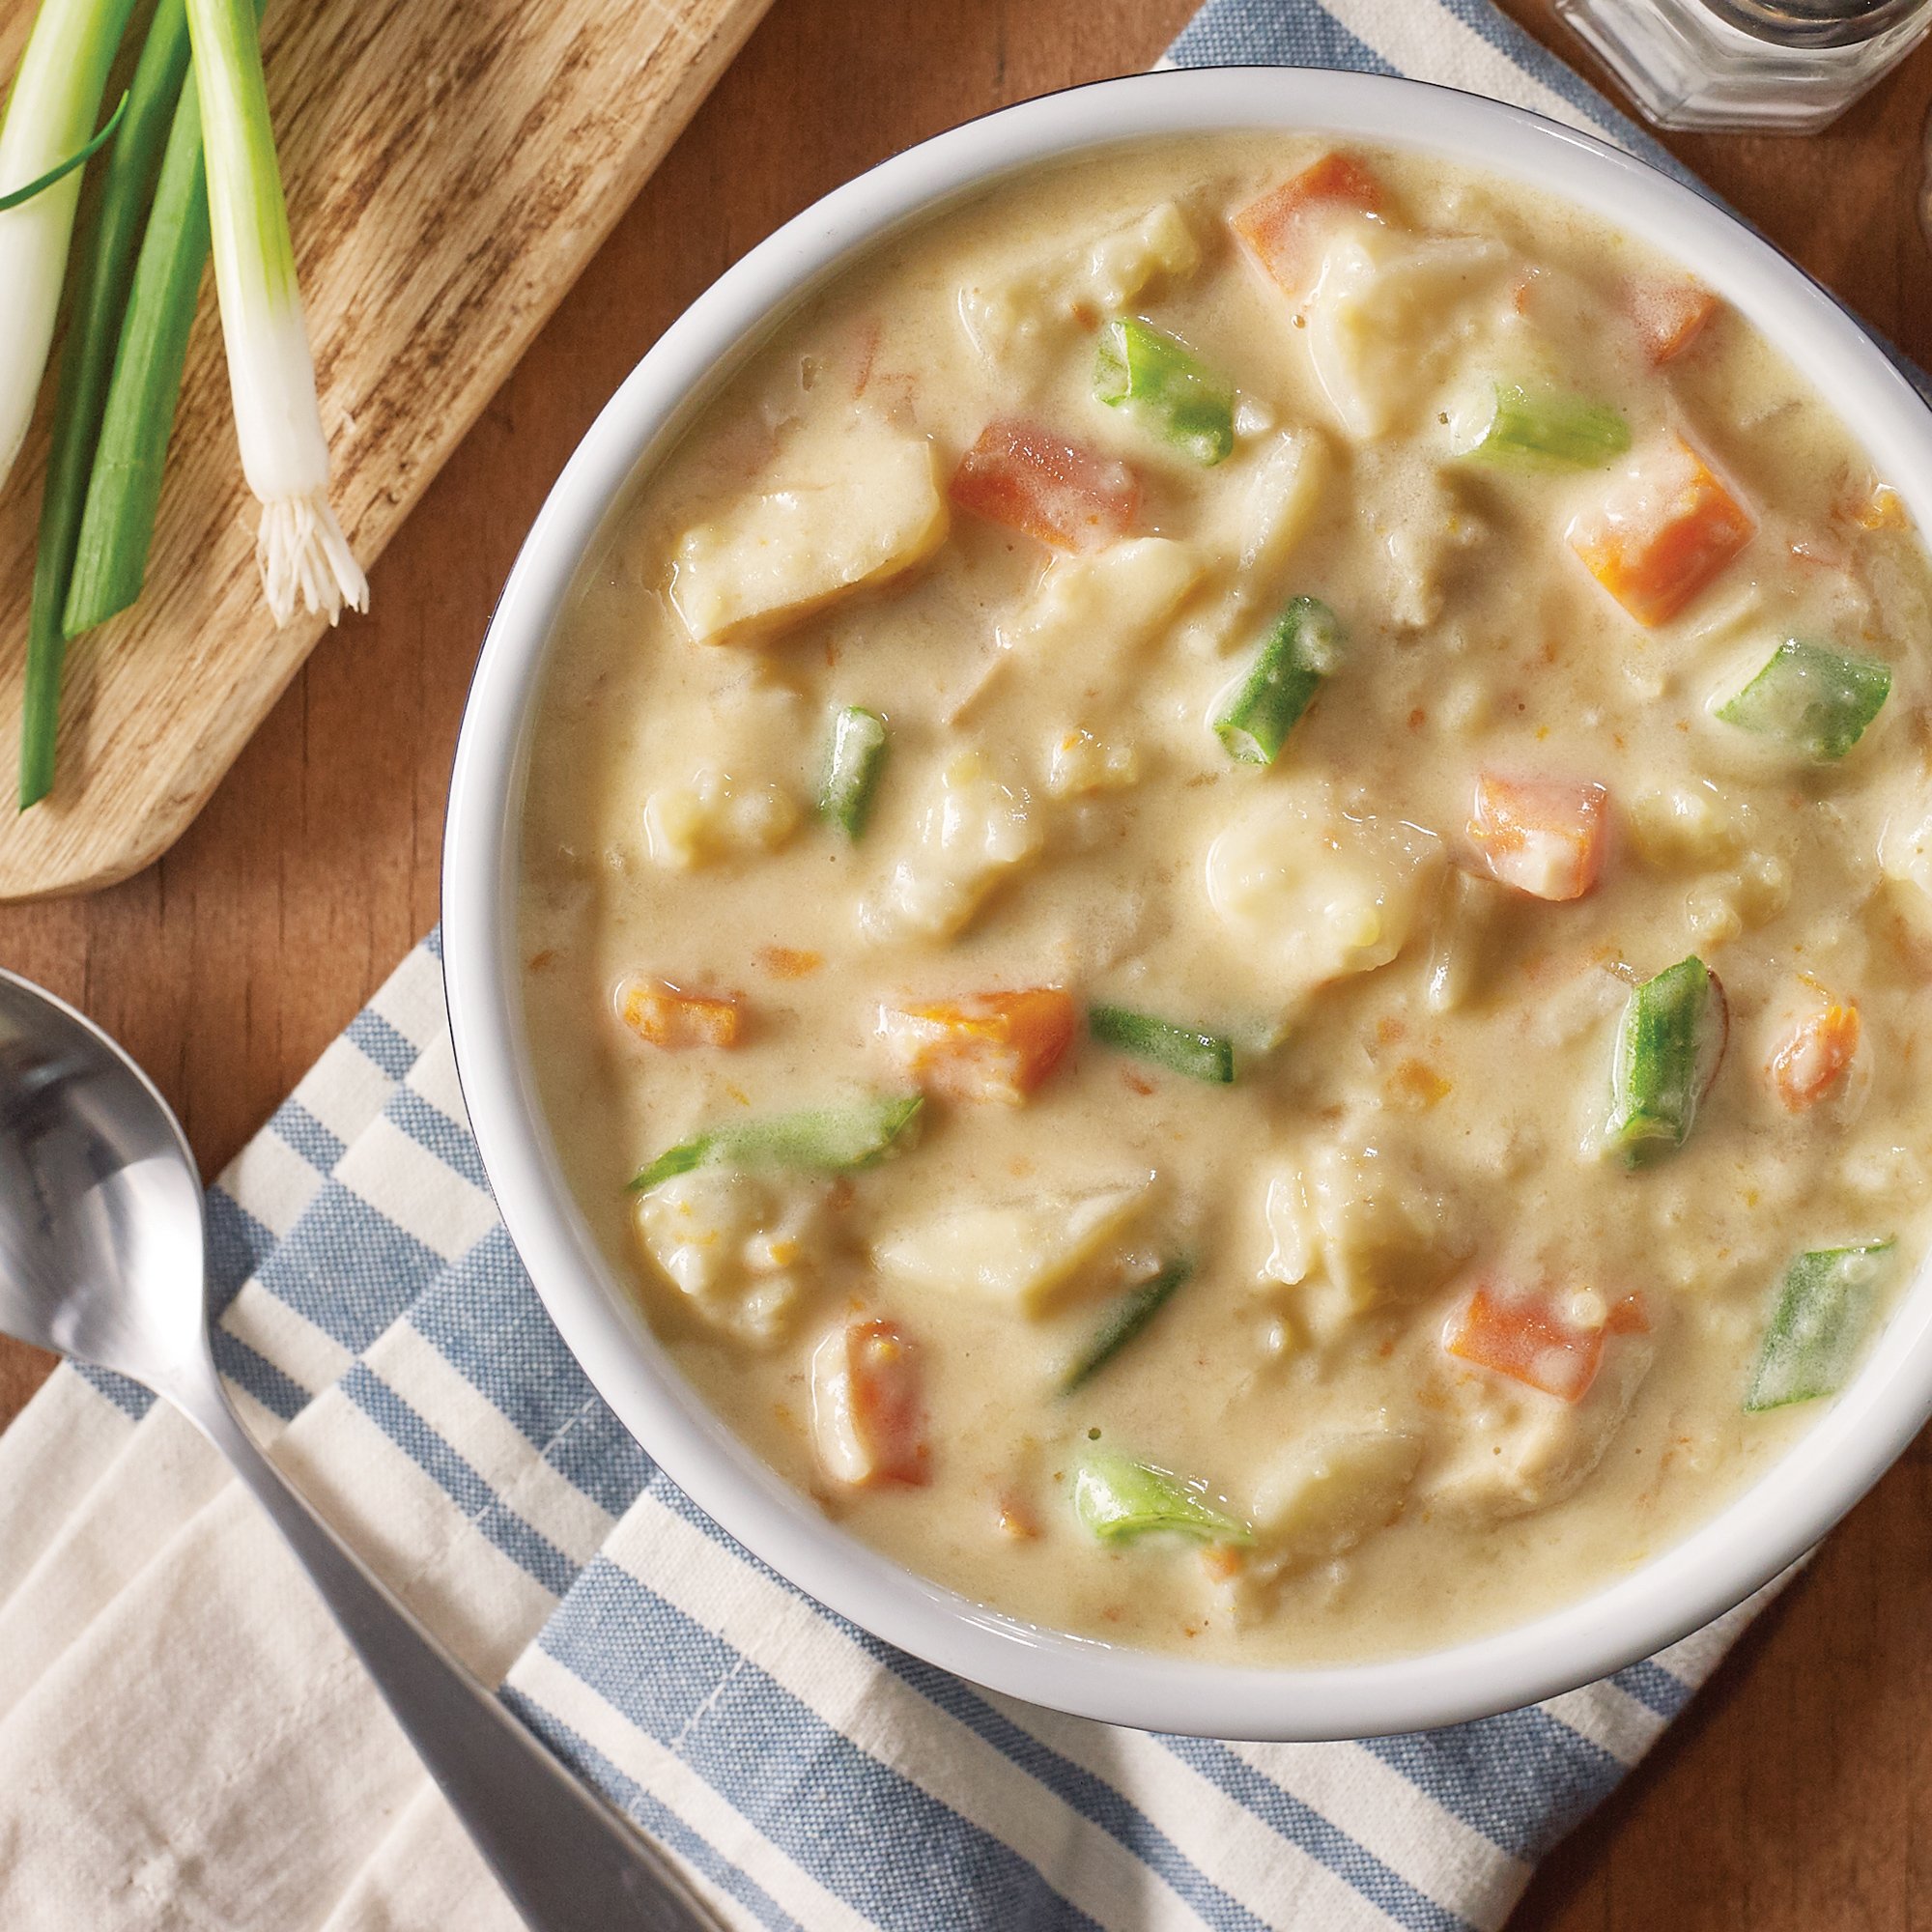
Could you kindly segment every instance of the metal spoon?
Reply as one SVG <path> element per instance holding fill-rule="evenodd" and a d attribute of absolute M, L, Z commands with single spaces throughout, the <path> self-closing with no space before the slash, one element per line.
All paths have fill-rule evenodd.
<path fill-rule="evenodd" d="M 0 969 L 0 1331 L 131 1377 L 176 1406 L 227 1460 L 274 1520 L 524 1919 L 540 1932 L 720 1932 L 720 1921 L 655 1847 L 572 1776 L 495 1698 L 428 1636 L 265 1458 L 231 1409 L 209 1346 L 202 1182 L 179 1123 L 154 1086 L 113 1041 L 70 1007 Z"/>

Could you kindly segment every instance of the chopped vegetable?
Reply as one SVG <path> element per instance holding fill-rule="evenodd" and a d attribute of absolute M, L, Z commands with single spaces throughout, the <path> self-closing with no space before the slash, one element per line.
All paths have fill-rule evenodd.
<path fill-rule="evenodd" d="M 931 440 L 865 412 L 816 418 L 786 440 L 779 462 L 758 486 L 714 520 L 696 525 L 678 541 L 669 588 L 670 601 L 693 642 L 715 644 L 764 644 L 808 616 L 857 593 L 885 583 L 919 565 L 944 542 L 951 525 Z"/>
<path fill-rule="evenodd" d="M 1511 779 L 1485 772 L 1476 781 L 1469 834 L 1494 879 L 1535 897 L 1559 902 L 1577 899 L 1589 892 L 1601 874 L 1607 839 L 1607 790 L 1601 784 L 1542 778 Z"/>
<path fill-rule="evenodd" d="M 1775 1092 L 1787 1110 L 1798 1113 L 1817 1104 L 1836 1087 L 1854 1058 L 1861 1032 L 1858 1007 L 1832 1002 L 1821 1006 L 1800 1018 L 1781 1036 L 1773 1050 L 1767 1068 Z"/>
<path fill-rule="evenodd" d="M 1312 230 L 1323 214 L 1348 213 L 1378 215 L 1383 212 L 1385 199 L 1380 184 L 1362 162 L 1341 153 L 1330 153 L 1242 209 L 1232 217 L 1233 230 L 1262 269 L 1288 295 L 1298 298 L 1314 279 Z"/>
<path fill-rule="evenodd" d="M 713 997 L 687 992 L 669 983 L 631 976 L 618 984 L 615 1001 L 619 1017 L 641 1038 L 654 1046 L 673 1050 L 696 1046 L 732 1047 L 740 1041 L 743 1020 L 741 1006 L 735 997 Z"/>
<path fill-rule="evenodd" d="M 1077 1027 L 1077 1009 L 1071 996 L 1056 986 L 1006 992 L 986 992 L 956 1001 L 880 1009 L 878 1029 L 894 1050 L 902 1071 L 923 1087 L 959 1100 L 1017 1103 L 1040 1085 L 1062 1060 Z"/>
<path fill-rule="evenodd" d="M 1065 1373 L 1060 1385 L 1063 1394 L 1079 1389 L 1143 1332 L 1169 1298 L 1189 1279 L 1195 1269 L 1192 1258 L 1180 1258 L 1165 1264 L 1152 1277 L 1122 1293 L 1107 1314 L 1085 1348 Z"/>
<path fill-rule="evenodd" d="M 1634 1168 L 1684 1146 L 1694 1124 L 1699 1107 L 1715 1080 L 1728 1036 L 1728 1008 L 1720 981 L 1694 954 L 1632 990 L 1618 1030 L 1612 1074 L 1612 1100 L 1605 1140 Z"/>
<path fill-rule="evenodd" d="M 133 0 L 43 0 L 34 19 L 0 126 L 0 192 L 27 187 L 83 148 L 93 136 L 106 82 Z M 71 171 L 0 216 L 0 345 L 4 345 L 4 367 L 0 367 L 0 482 L 10 472 L 30 424 L 53 337 L 71 233 L 80 193 L 80 176 Z"/>
<path fill-rule="evenodd" d="M 1099 1041 L 1189 1077 L 1211 1083 L 1228 1084 L 1235 1080 L 1234 1047 L 1230 1037 L 1193 1030 L 1126 1009 L 1109 1005 L 1094 1005 L 1088 1009 L 1089 1032 Z"/>
<path fill-rule="evenodd" d="M 1628 296 L 1628 311 L 1653 365 L 1660 366 L 1676 358 L 1691 346 L 1720 306 L 1718 297 L 1692 282 L 1679 279 L 1644 279 L 1632 284 Z"/>
<path fill-rule="evenodd" d="M 1261 649 L 1245 680 L 1212 726 L 1231 756 L 1243 763 L 1272 764 L 1289 733 L 1308 708 L 1323 679 L 1340 668 L 1347 635 L 1331 608 L 1317 598 L 1300 595 L 1291 602 Z"/>
<path fill-rule="evenodd" d="M 1204 364 L 1185 344 L 1138 318 L 1119 316 L 1105 325 L 1100 333 L 1094 377 L 1094 395 L 1104 404 L 1126 411 L 1147 429 L 1205 468 L 1224 461 L 1234 450 L 1234 390 L 1226 381 Z"/>
<path fill-rule="evenodd" d="M 1600 1321 L 1578 1321 L 1554 1293 L 1539 1292 L 1503 1295 L 1481 1284 L 1452 1316 L 1442 1337 L 1447 1353 L 1520 1381 L 1573 1405 L 1584 1398 L 1597 1377 L 1608 1335 L 1648 1332 L 1650 1323 L 1642 1294 L 1631 1293 L 1607 1309 Z"/>
<path fill-rule="evenodd" d="M 823 1337 L 811 1357 L 812 1435 L 821 1464 L 829 1476 L 854 1488 L 890 1484 L 923 1486 L 930 1480 L 930 1450 L 926 1437 L 922 1377 L 917 1350 L 893 1321 L 864 1317 L 843 1323 Z"/>
<path fill-rule="evenodd" d="M 345 601 L 355 610 L 367 609 L 367 582 L 340 528 L 328 496 L 329 466 L 270 123 L 256 16 L 251 0 L 186 0 L 202 125 L 214 270 L 243 472 L 263 507 L 255 548 L 267 600 L 278 625 L 293 616 L 297 601 L 335 622 Z"/>
<path fill-rule="evenodd" d="M 1786 1272 L 1744 1406 L 1747 1411 L 1757 1412 L 1835 1393 L 1845 1381 L 1868 1321 L 1873 1291 L 1893 1253 L 1894 1241 L 1889 1238 L 1798 1255 Z"/>
<path fill-rule="evenodd" d="M 188 54 L 184 0 L 163 0 L 153 16 L 131 84 L 122 102 L 125 125 L 108 163 L 93 220 L 80 249 L 70 321 L 60 359 L 51 444 L 43 494 L 29 623 L 18 801 L 23 810 L 48 793 L 54 779 L 60 680 L 68 634 L 65 620 L 90 470 L 94 463 L 140 227 L 167 130 L 182 93 Z"/>
<path fill-rule="evenodd" d="M 1098 550 L 1125 535 L 1134 526 L 1141 499 L 1141 483 L 1128 466 L 1062 440 L 1036 423 L 1012 418 L 989 423 L 960 463 L 950 487 L 951 500 L 970 513 L 1019 531 L 1054 548 L 1077 552 Z"/>
<path fill-rule="evenodd" d="M 1743 551 L 1756 531 L 1756 520 L 1688 442 L 1674 435 L 1663 445 L 1642 452 L 1623 469 L 1596 510 L 1572 519 L 1565 539 L 1600 582 L 1639 623 L 1651 628 L 1680 611 Z"/>
<path fill-rule="evenodd" d="M 177 100 L 120 327 L 76 547 L 63 627 L 70 640 L 135 603 L 142 589 L 199 288 L 211 246 L 198 90 L 184 84 Z M 185 33 L 185 4 L 174 9 Z"/>
<path fill-rule="evenodd" d="M 1073 1502 L 1082 1523 L 1104 1543 L 1125 1542 L 1150 1532 L 1170 1531 L 1208 1542 L 1245 1545 L 1253 1540 L 1247 1524 L 1207 1501 L 1206 1486 L 1100 1447 L 1092 1447 L 1082 1456 L 1074 1478 Z"/>
<path fill-rule="evenodd" d="M 870 1168 L 911 1143 L 924 1103 L 921 1094 L 877 1096 L 848 1105 L 755 1118 L 720 1126 L 667 1151 L 643 1168 L 630 1183 L 631 1191 L 642 1192 L 670 1178 L 704 1166 L 723 1165 L 744 1169 L 774 1168 L 831 1174 Z"/>
<path fill-rule="evenodd" d="M 835 717 L 817 801 L 819 814 L 841 829 L 849 839 L 857 840 L 866 829 L 888 756 L 889 741 L 885 723 L 876 713 L 855 706 L 841 709 Z"/>
<path fill-rule="evenodd" d="M 1115 1264 L 1126 1234 L 1151 1196 L 1151 1176 L 1141 1175 L 1122 1184 L 1079 1194 L 1047 1191 L 1020 1201 L 967 1203 L 885 1234 L 873 1246 L 872 1261 L 878 1271 L 915 1290 L 968 1293 L 1032 1318 L 1046 1315 L 1074 1290 L 1085 1290 L 1099 1278 L 1120 1279 L 1100 1264 Z"/>
<path fill-rule="evenodd" d="M 1816 761 L 1836 761 L 1854 747 L 1884 705 L 1891 686 L 1891 668 L 1882 662 L 1851 657 L 1791 638 L 1779 645 L 1754 678 L 1714 711 L 1719 720 L 1756 734 L 1778 738 Z"/>
<path fill-rule="evenodd" d="M 1544 464 L 1583 469 L 1600 468 L 1631 447 L 1629 423 L 1616 410 L 1577 395 L 1496 383 L 1477 400 L 1456 412 L 1450 426 L 1451 446 L 1458 457 L 1500 466 Z"/>

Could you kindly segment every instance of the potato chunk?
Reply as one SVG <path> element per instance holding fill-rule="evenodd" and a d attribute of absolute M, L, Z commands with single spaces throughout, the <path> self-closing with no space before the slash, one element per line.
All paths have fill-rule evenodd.
<path fill-rule="evenodd" d="M 1431 833 L 1402 821 L 1347 815 L 1321 792 L 1281 787 L 1256 798 L 1212 842 L 1205 864 L 1208 897 L 1254 977 L 1293 999 L 1331 980 L 1376 969 L 1394 959 L 1416 929 L 1446 864 L 1441 841 Z"/>
<path fill-rule="evenodd" d="M 1408 1151 L 1388 1144 L 1349 1149 L 1321 1145 L 1297 1169 L 1271 1179 L 1264 1212 L 1274 1246 L 1264 1273 L 1292 1286 L 1318 1279 L 1334 1290 L 1341 1321 L 1389 1301 L 1413 1302 L 1438 1287 L 1471 1251 L 1463 1204 Z"/>
<path fill-rule="evenodd" d="M 1174 201 L 1164 201 L 1142 215 L 1050 260 L 1034 263 L 997 280 L 961 290 L 957 315 L 975 349 L 990 361 L 1002 362 L 1020 351 L 1080 328 L 1083 320 L 1127 307 L 1159 277 L 1185 278 L 1201 262 L 1201 246 L 1185 214 Z"/>
<path fill-rule="evenodd" d="M 826 1190 L 718 1167 L 700 1168 L 662 1182 L 638 1198 L 635 1223 L 645 1256 L 704 1321 L 754 1345 L 772 1342 L 782 1332 L 796 1300 L 815 1282 L 826 1231 Z"/>
<path fill-rule="evenodd" d="M 881 938 L 905 933 L 944 938 L 961 930 L 1003 876 L 1036 856 L 1044 839 L 1024 794 L 1003 783 L 984 755 L 968 752 L 946 766 L 939 790 L 923 816 L 915 848 L 895 865 L 882 896 L 867 905 L 861 916 L 867 929 Z"/>
<path fill-rule="evenodd" d="M 764 639 L 846 593 L 882 582 L 925 558 L 945 538 L 950 518 L 931 442 L 866 416 L 854 416 L 830 433 L 802 439 L 787 449 L 773 487 L 741 502 L 720 520 L 689 530 L 678 546 L 670 589 L 671 600 L 693 641 L 718 643 Z"/>
<path fill-rule="evenodd" d="M 713 767 L 702 767 L 686 783 L 661 787 L 647 795 L 641 815 L 646 852 L 655 866 L 675 870 L 693 869 L 733 857 L 775 850 L 782 845 L 796 828 L 801 814 L 789 794 L 777 784 L 747 782 Z"/>
<path fill-rule="evenodd" d="M 1258 458 L 1239 513 L 1240 563 L 1243 573 L 1268 585 L 1313 521 L 1332 477 L 1333 461 L 1327 440 L 1317 430 L 1284 430 L 1271 439 Z"/>
<path fill-rule="evenodd" d="M 1237 1564 L 1225 1565 L 1219 1593 L 1226 1609 L 1237 1623 L 1250 1623 L 1269 1612 L 1283 1580 L 1315 1564 L 1335 1561 L 1396 1518 L 1421 1463 L 1426 1443 L 1419 1434 L 1382 1428 L 1325 1435 L 1294 1445 L 1263 1473 L 1248 1515 L 1256 1535 L 1254 1545 Z"/>
<path fill-rule="evenodd" d="M 1049 1313 L 1078 1283 L 1078 1277 L 1115 1250 L 1148 1202 L 1151 1179 L 1143 1177 L 1125 1184 L 1077 1195 L 1053 1194 L 1011 1203 L 964 1205 L 888 1236 L 873 1246 L 873 1263 L 883 1274 L 909 1287 L 967 1293 L 1033 1318 Z"/>
<path fill-rule="evenodd" d="M 1502 242 L 1479 236 L 1417 237 L 1378 223 L 1354 222 L 1333 234 L 1323 254 L 1320 275 L 1304 305 L 1304 337 L 1317 380 L 1343 428 L 1355 440 L 1370 440 L 1405 427 L 1425 409 L 1451 376 L 1481 322 L 1481 307 L 1495 295 L 1512 258 Z"/>
<path fill-rule="evenodd" d="M 1430 1505 L 1479 1520 L 1494 1520 L 1548 1507 L 1575 1492 L 1600 1463 L 1626 1416 L 1656 1355 L 1655 1336 L 1631 1330 L 1609 1337 L 1588 1392 L 1574 1403 L 1519 1383 L 1471 1378 L 1459 1390 L 1463 1411 L 1459 1432 L 1461 1446 L 1427 1487 Z"/>
<path fill-rule="evenodd" d="M 1143 537 L 1116 542 L 1093 553 L 1055 555 L 1020 612 L 1000 627 L 1000 642 L 1006 650 L 1022 649 L 1042 658 L 1079 653 L 1082 662 L 1118 662 L 1149 641 L 1204 576 L 1208 559 L 1190 545 L 1165 538 Z"/>

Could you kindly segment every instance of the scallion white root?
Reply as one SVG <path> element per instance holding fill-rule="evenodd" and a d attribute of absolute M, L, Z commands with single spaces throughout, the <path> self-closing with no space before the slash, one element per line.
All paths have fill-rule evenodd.
<path fill-rule="evenodd" d="M 244 475 L 263 507 L 256 547 L 265 593 L 277 624 L 287 622 L 298 602 L 335 622 L 345 602 L 358 611 L 367 609 L 367 584 L 330 506 L 328 454 L 317 401 L 313 364 L 298 289 L 286 209 L 271 132 L 255 13 L 251 0 L 186 0 L 203 132 L 213 258 L 225 351 Z"/>

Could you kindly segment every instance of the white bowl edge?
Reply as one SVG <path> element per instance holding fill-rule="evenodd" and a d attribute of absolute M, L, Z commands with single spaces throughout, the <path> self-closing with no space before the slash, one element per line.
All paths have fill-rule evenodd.
<path fill-rule="evenodd" d="M 1001 110 L 904 152 L 821 200 L 748 253 L 669 327 L 599 414 L 548 497 L 505 584 L 476 669 L 454 765 L 444 846 L 442 944 L 452 1035 L 470 1121 L 507 1229 L 561 1334 L 610 1406 L 678 1486 L 737 1541 L 823 1604 L 894 1644 L 981 1686 L 1076 1715 L 1151 1729 L 1261 1740 L 1313 1740 L 1424 1728 L 1519 1707 L 1610 1673 L 1683 1637 L 1744 1599 L 1804 1553 L 1874 1484 L 1932 1413 L 1932 1264 L 1922 1265 L 1855 1383 L 1763 1477 L 1690 1536 L 1592 1595 L 1512 1630 L 1424 1655 L 1300 1669 L 1208 1664 L 1171 1654 L 1128 1650 L 1015 1623 L 911 1574 L 838 1529 L 749 1452 L 680 1377 L 576 1208 L 543 1123 L 523 1043 L 517 942 L 518 823 L 532 705 L 553 629 L 582 559 L 641 459 L 688 402 L 772 315 L 886 230 L 1014 168 L 1126 140 L 1214 129 L 1310 131 L 1435 153 L 1520 179 L 1594 212 L 1690 265 L 1832 397 L 1848 427 L 1903 495 L 1920 529 L 1932 528 L 1932 416 L 1882 351 L 1825 291 L 1716 205 L 1598 139 L 1488 99 L 1413 82 L 1312 69 L 1178 69 L 1094 84 Z"/>

